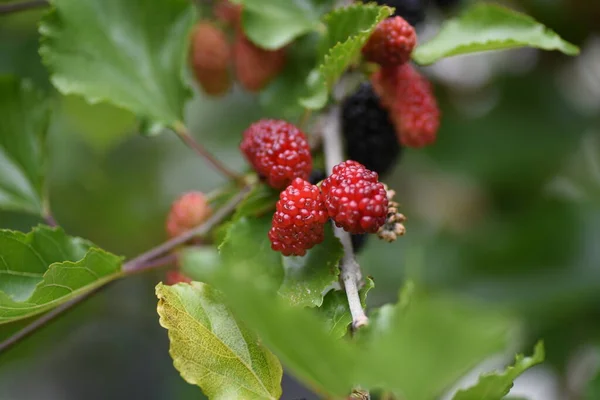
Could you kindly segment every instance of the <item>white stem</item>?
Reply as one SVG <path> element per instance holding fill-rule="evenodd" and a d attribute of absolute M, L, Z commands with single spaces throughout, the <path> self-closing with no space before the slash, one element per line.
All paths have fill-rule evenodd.
<path fill-rule="evenodd" d="M 345 289 L 352 318 L 352 325 L 354 329 L 360 328 L 368 323 L 368 319 L 361 304 L 358 287 L 362 279 L 360 268 L 354 254 L 350 234 L 342 229 L 334 226 L 334 233 L 339 239 L 343 247 L 344 254 L 340 262 L 341 277 L 341 281 Z M 340 163 L 344 160 L 343 154 L 341 133 L 340 132 L 340 110 L 338 106 L 333 106 L 325 118 L 322 131 L 324 155 L 328 174 L 332 172 L 334 166 Z"/>

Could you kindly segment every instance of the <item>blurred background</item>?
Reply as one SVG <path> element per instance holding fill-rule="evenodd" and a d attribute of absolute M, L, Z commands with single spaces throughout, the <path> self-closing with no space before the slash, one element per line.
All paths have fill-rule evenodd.
<path fill-rule="evenodd" d="M 397 191 L 409 234 L 391 245 L 371 238 L 359 258 L 365 272 L 375 279 L 376 288 L 369 293 L 371 307 L 395 300 L 403 278 L 409 275 L 428 290 L 465 294 L 512 309 L 522 320 L 524 336 L 523 350 L 529 352 L 537 338 L 545 339 L 548 361 L 521 377 L 513 393 L 534 400 L 585 399 L 600 399 L 600 384 L 595 396 L 586 385 L 600 363 L 600 96 L 600 2 L 596 0 L 520 0 L 510 6 L 525 11 L 583 49 L 578 58 L 528 49 L 451 58 L 424 70 L 435 83 L 443 119 L 437 144 L 425 150 L 407 149 L 387 183 Z M 108 105 L 88 105 L 81 97 L 54 95 L 55 109 L 49 134 L 51 203 L 56 218 L 69 234 L 82 236 L 115 253 L 131 257 L 165 239 L 164 220 L 172 199 L 185 190 L 211 191 L 225 181 L 171 133 L 149 138 L 137 134 L 135 116 Z M 116 283 L 0 357 L 0 400 L 143 399 L 202 399 L 199 389 L 182 381 L 169 358 L 166 331 L 157 324 L 155 284 L 165 276 L 161 270 Z M 263 108 L 257 98 L 236 88 L 229 96 L 215 100 L 196 92 L 187 109 L 187 119 L 194 136 L 235 170 L 246 167 L 237 148 L 244 127 L 260 117 L 281 115 L 284 111 L 273 107 Z M 41 88 L 53 92 L 37 52 L 38 40 L 36 25 L 43 11 L 36 10 L 0 17 L 0 72 L 30 78 Z M 441 21 L 461 8 L 458 4 L 447 8 L 431 8 L 419 32 L 422 41 L 436 31 Z M 27 231 L 41 221 L 26 215 L 0 212 L 0 227 Z M 284 399 L 315 398 L 287 376 L 284 381 Z"/>

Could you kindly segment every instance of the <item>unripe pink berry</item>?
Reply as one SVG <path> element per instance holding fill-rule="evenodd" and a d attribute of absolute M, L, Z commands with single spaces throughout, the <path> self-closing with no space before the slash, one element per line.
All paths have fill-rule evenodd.
<path fill-rule="evenodd" d="M 169 237 L 174 237 L 203 223 L 211 213 L 210 207 L 205 196 L 202 192 L 193 191 L 184 194 L 175 201 L 172 205 L 166 223 L 166 230 Z"/>

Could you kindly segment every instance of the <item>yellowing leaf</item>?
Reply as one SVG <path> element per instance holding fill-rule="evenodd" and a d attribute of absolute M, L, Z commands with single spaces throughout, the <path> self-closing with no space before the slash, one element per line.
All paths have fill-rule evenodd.
<path fill-rule="evenodd" d="M 205 394 L 213 400 L 222 399 L 278 399 L 281 395 L 282 368 L 276 357 L 260 343 L 257 337 L 237 321 L 229 310 L 224 304 L 220 293 L 206 284 L 194 282 L 190 284 L 179 284 L 174 286 L 158 285 L 155 290 L 159 301 L 157 310 L 160 316 L 160 324 L 168 330 L 170 341 L 170 352 L 175 367 L 187 382 L 200 386 Z"/>

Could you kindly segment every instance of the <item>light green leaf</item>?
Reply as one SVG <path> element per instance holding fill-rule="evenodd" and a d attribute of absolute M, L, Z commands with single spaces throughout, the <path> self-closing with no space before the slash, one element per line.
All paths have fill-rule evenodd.
<path fill-rule="evenodd" d="M 483 51 L 515 48 L 528 46 L 548 50 L 558 50 L 569 55 L 575 55 L 579 53 L 579 49 L 574 45 L 560 38 L 557 34 L 528 16 L 495 4 L 475 3 L 460 16 L 445 23 L 438 34 L 428 42 L 418 46 L 413 53 L 413 60 L 420 64 L 430 64 L 444 57 Z"/>
<path fill-rule="evenodd" d="M 529 357 L 525 357 L 521 354 L 517 355 L 513 366 L 506 367 L 505 371 L 482 374 L 475 385 L 467 389 L 461 389 L 454 395 L 453 400 L 500 400 L 508 394 L 513 385 L 514 380 L 526 370 L 544 361 L 544 347 L 542 342 L 538 342 L 535 347 L 533 356 Z"/>
<path fill-rule="evenodd" d="M 348 328 L 352 321 L 352 317 L 349 309 L 347 297 L 345 292 L 340 290 L 330 290 L 325 296 L 322 304 L 317 310 L 320 315 L 324 318 L 330 335 L 336 338 L 341 338 L 347 334 Z M 364 286 L 360 289 L 359 293 L 363 307 L 366 307 L 366 297 L 369 291 L 374 287 L 373 279 L 367 278 Z"/>
<path fill-rule="evenodd" d="M 121 258 L 94 247 L 92 243 L 81 239 L 67 236 L 62 229 L 39 226 L 28 234 L 7 230 L 0 230 L 0 313 L 0 324 L 6 323 L 25 318 L 48 310 L 61 304 L 78 295 L 98 287 L 120 276 Z"/>
<path fill-rule="evenodd" d="M 337 281 L 339 273 L 338 264 L 343 255 L 343 249 L 341 244 L 334 234 L 331 224 L 327 224 L 325 231 L 325 238 L 324 242 L 310 249 L 304 257 L 283 257 L 283 263 L 285 271 L 284 281 L 279 289 L 279 294 L 296 306 L 309 307 L 320 306 L 323 302 L 323 292 L 332 284 Z"/>
<path fill-rule="evenodd" d="M 196 246 L 183 249 L 178 255 L 181 270 L 183 274 L 195 281 L 205 281 L 209 279 L 210 275 L 215 273 L 216 269 L 221 268 L 221 259 L 217 249 L 213 246 Z"/>
<path fill-rule="evenodd" d="M 371 318 L 371 322 L 361 337 L 364 367 L 361 376 L 361 384 L 367 387 L 379 387 L 394 391 L 397 395 L 409 400 L 431 399 L 436 397 L 477 364 L 492 354 L 502 350 L 509 338 L 512 321 L 507 315 L 488 306 L 472 303 L 465 300 L 447 296 L 427 297 L 414 292 L 408 302 L 405 295 L 399 305 L 388 305 L 383 307 Z"/>
<path fill-rule="evenodd" d="M 136 135 L 136 121 L 134 116 L 129 112 L 106 103 L 91 105 L 80 96 L 71 95 L 61 97 L 61 110 L 68 126 L 72 128 L 92 149 L 102 154 L 106 153 L 122 142 L 127 138 Z"/>
<path fill-rule="evenodd" d="M 250 40 L 260 47 L 272 50 L 278 49 L 293 41 L 296 37 L 315 29 L 319 22 L 319 14 L 310 1 L 306 0 L 243 0 L 244 10 L 242 16 L 242 22 L 244 31 Z"/>
<path fill-rule="evenodd" d="M 260 343 L 255 334 L 238 322 L 224 304 L 220 293 L 206 284 L 194 282 L 190 284 L 180 284 L 172 286 L 157 285 L 156 292 L 159 301 L 157 309 L 160 316 L 160 324 L 168 330 L 170 342 L 170 352 L 175 367 L 187 382 L 200 386 L 205 394 L 212 399 L 279 399 L 281 392 L 282 367 L 276 357 Z"/>
<path fill-rule="evenodd" d="M 392 9 L 386 6 L 378 6 L 374 4 L 356 4 L 346 7 L 335 9 L 324 17 L 324 22 L 327 28 L 327 32 L 324 36 L 319 46 L 321 55 L 319 69 L 319 75 L 311 95 L 304 98 L 301 102 L 307 108 L 320 109 L 326 104 L 327 96 L 323 96 L 323 84 L 329 90 L 337 81 L 342 74 L 360 55 L 360 51 L 379 22 L 391 15 Z"/>
<path fill-rule="evenodd" d="M 193 4 L 186 0 L 155 0 L 150 8 L 145 0 L 52 0 L 53 10 L 44 17 L 39 28 L 42 38 L 40 53 L 46 66 L 50 69 L 52 82 L 64 94 L 80 94 L 90 103 L 108 102 L 128 110 L 141 117 L 150 119 L 159 124 L 171 126 L 182 119 L 184 103 L 189 94 L 182 81 L 182 74 L 188 40 L 188 34 L 195 17 Z"/>
<path fill-rule="evenodd" d="M 0 76 L 0 132 L 0 209 L 29 212 L 36 214 L 42 214 L 42 199 L 44 170 L 44 141 L 48 124 L 49 108 L 43 96 L 35 90 L 29 82 L 20 80 L 14 77 Z"/>

